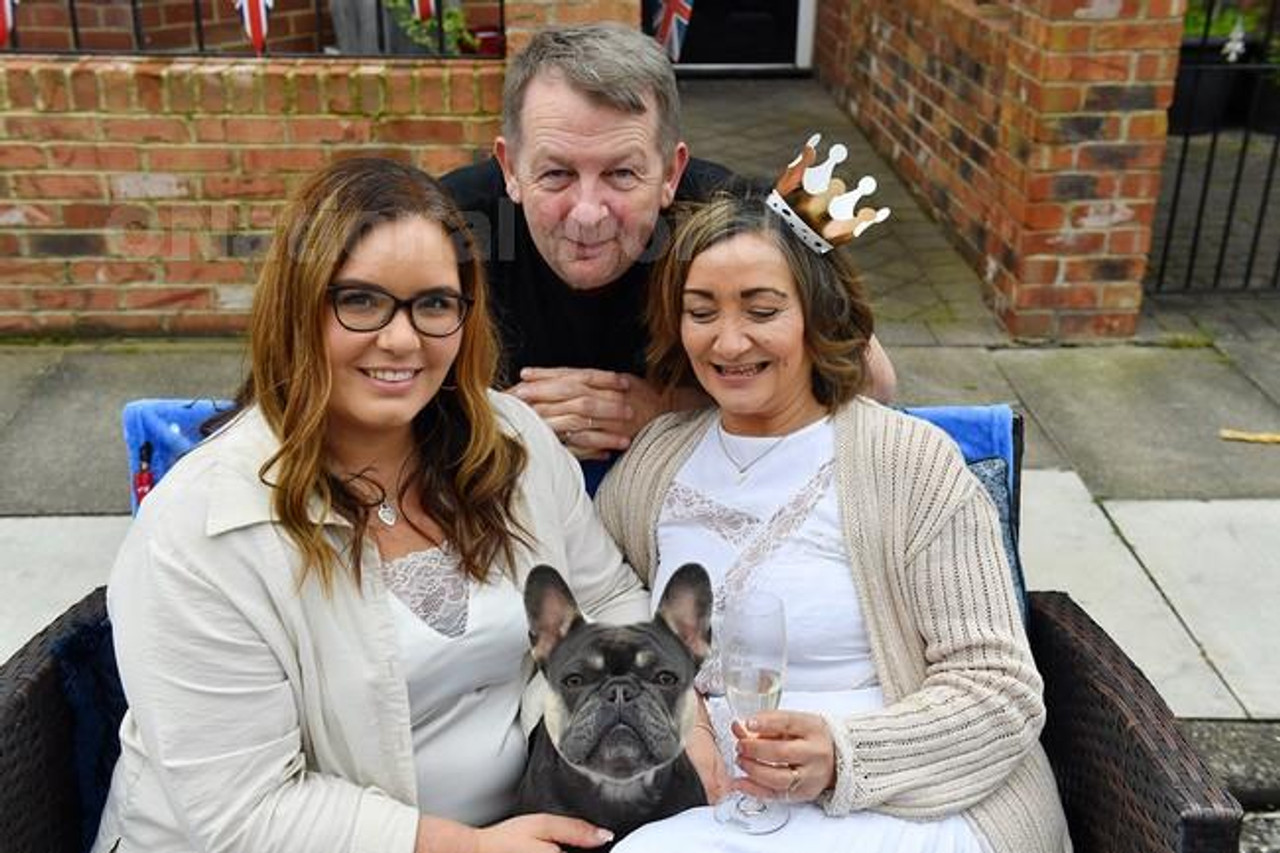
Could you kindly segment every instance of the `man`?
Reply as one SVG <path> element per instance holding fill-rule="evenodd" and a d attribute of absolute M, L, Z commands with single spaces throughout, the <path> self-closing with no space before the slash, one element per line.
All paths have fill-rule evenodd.
<path fill-rule="evenodd" d="M 719 166 L 691 158 L 679 132 L 679 104 L 674 71 L 656 41 L 634 29 L 614 23 L 543 31 L 509 65 L 504 91 L 503 126 L 491 160 L 452 172 L 442 180 L 471 222 L 486 257 L 492 300 L 504 347 L 506 383 L 517 380 L 510 390 L 533 406 L 579 459 L 603 459 L 626 448 L 634 434 L 658 413 L 698 405 L 703 399 L 697 390 L 663 399 L 643 377 L 647 337 L 643 318 L 649 270 L 671 231 L 664 213 L 676 200 L 700 201 L 731 182 L 729 173 Z M 883 400 L 893 395 L 893 368 L 875 340 L 871 341 L 872 393 Z"/>

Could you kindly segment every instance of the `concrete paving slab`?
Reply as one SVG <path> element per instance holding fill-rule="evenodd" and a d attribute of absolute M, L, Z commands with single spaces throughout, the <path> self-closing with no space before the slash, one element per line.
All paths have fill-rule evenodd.
<path fill-rule="evenodd" d="M 960 347 L 892 346 L 889 350 L 898 378 L 897 402 L 903 405 L 929 405 L 1009 403 L 1023 413 L 1025 419 L 1024 468 L 1063 468 L 1065 463 L 1061 453 L 1033 414 L 1020 405 L 1015 390 L 999 370 L 991 351 L 978 347 Z"/>
<path fill-rule="evenodd" d="M 128 516 L 0 518 L 0 552 L 5 556 L 0 568 L 0 588 L 6 592 L 0 596 L 0 660 L 6 660 L 30 638 L 69 606 L 98 586 L 106 583 L 110 568 L 130 521 Z"/>
<path fill-rule="evenodd" d="M 1181 720 L 1178 727 L 1191 744 L 1247 811 L 1280 811 L 1280 722 L 1266 721 Z"/>
<path fill-rule="evenodd" d="M 0 346 L 0 429 L 9 422 L 31 399 L 31 391 L 39 382 L 42 376 L 52 370 L 64 353 L 62 348 L 34 346 Z"/>
<path fill-rule="evenodd" d="M 927 346 L 936 345 L 937 340 L 925 324 L 914 322 L 903 322 L 878 319 L 875 326 L 875 331 L 883 346 L 890 349 L 899 346 Z"/>
<path fill-rule="evenodd" d="M 1280 405 L 1280 337 L 1258 341 L 1219 341 L 1216 346 L 1227 355 L 1241 372 L 1259 387 L 1274 402 Z"/>
<path fill-rule="evenodd" d="M 1239 853 L 1280 853 L 1280 812 L 1246 813 L 1242 826 Z"/>
<path fill-rule="evenodd" d="M 1081 479 L 1071 471 L 1026 471 L 1024 479 L 1020 548 L 1029 589 L 1065 590 L 1100 624 L 1147 676 L 1178 717 L 1245 718 L 1246 710 L 1233 696 L 1139 562 L 1116 533 L 1109 519 L 1093 500 Z"/>
<path fill-rule="evenodd" d="M 1025 406 L 1034 413 L 1094 495 L 1101 498 L 1280 498 L 1280 454 L 1275 446 L 1241 444 L 1218 439 L 1221 427 L 1280 432 L 1280 406 L 1266 396 L 1216 350 L 1121 346 L 1077 348 L 999 350 L 993 357 Z"/>
<path fill-rule="evenodd" d="M 952 319 L 928 323 L 930 328 L 943 346 L 997 346 L 1007 342 L 1007 336 L 998 322 L 987 313 L 983 314 L 964 310 L 956 311 L 956 306 L 946 305 L 947 311 Z"/>
<path fill-rule="evenodd" d="M 28 388 L 14 417 L 0 429 L 0 458 L 7 459 L 6 477 L 0 480 L 0 516 L 60 514 L 113 514 L 129 512 L 129 490 L 120 416 L 125 401 L 141 397 L 231 396 L 243 376 L 242 345 L 234 342 L 204 342 L 182 343 L 146 342 L 135 345 L 67 348 L 61 360 Z"/>
<path fill-rule="evenodd" d="M 1262 719 L 1280 719 L 1280 666 L 1275 658 L 1280 642 L 1280 550 L 1280 501 L 1106 501 L 1104 506 L 1127 541 L 1251 716 Z"/>

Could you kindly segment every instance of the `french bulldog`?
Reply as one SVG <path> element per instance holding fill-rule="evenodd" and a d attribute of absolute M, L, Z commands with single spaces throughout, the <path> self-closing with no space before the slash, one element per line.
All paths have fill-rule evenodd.
<path fill-rule="evenodd" d="M 641 825 L 708 802 L 704 788 L 684 749 L 684 739 L 696 722 L 695 674 L 710 648 L 711 587 L 704 567 L 691 562 L 678 569 L 667 585 L 654 619 L 621 627 L 586 623 L 567 585 L 555 569 L 541 564 L 530 573 L 524 594 L 533 658 L 549 684 L 543 718 L 531 735 L 529 760 L 517 794 L 518 813 L 546 812 L 581 818 L 613 832 L 615 842 Z"/>

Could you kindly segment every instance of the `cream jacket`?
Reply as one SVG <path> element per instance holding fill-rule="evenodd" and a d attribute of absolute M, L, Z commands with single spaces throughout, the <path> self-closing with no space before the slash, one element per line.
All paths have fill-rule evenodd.
<path fill-rule="evenodd" d="M 299 555 L 271 513 L 271 492 L 258 479 L 258 470 L 278 445 L 260 412 L 250 409 L 179 462 L 144 502 L 113 567 L 108 593 L 118 664 L 130 706 L 121 726 L 122 748 L 94 852 L 201 853 L 412 853 L 419 818 L 408 699 L 391 612 L 373 543 L 366 544 L 361 588 L 344 575 L 327 598 L 314 580 L 298 586 Z M 613 622 L 648 618 L 648 596 L 603 529 L 583 488 L 580 467 L 531 409 L 512 397 L 494 393 L 491 401 L 506 429 L 524 439 L 530 459 L 518 493 L 518 512 L 537 542 L 519 554 L 518 580 L 540 561 L 564 573 L 586 613 Z M 347 522 L 332 514 L 322 520 L 339 542 Z"/>
<path fill-rule="evenodd" d="M 1038 740 L 1045 716 L 1039 677 L 1024 632 L 999 531 L 995 508 L 949 438 L 935 426 L 859 398 L 834 415 L 838 497 L 843 533 L 886 706 L 878 711 L 828 721 L 837 751 L 836 788 L 824 798 L 823 807 L 833 815 L 869 808 L 905 818 L 926 819 L 963 813 L 996 853 L 1064 853 L 1072 848 L 1051 769 Z M 640 575 L 650 579 L 657 563 L 657 523 L 663 499 L 677 472 L 717 416 L 715 410 L 662 416 L 641 433 L 604 482 L 596 498 L 602 519 Z"/>

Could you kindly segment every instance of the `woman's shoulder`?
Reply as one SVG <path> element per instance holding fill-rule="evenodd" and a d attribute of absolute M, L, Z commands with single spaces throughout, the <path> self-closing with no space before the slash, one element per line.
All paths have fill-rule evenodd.
<path fill-rule="evenodd" d="M 894 484 L 905 485 L 907 494 L 949 494 L 962 499 L 976 483 L 970 483 L 964 459 L 955 441 L 941 428 L 923 419 L 865 398 L 860 397 L 840 409 L 835 420 L 837 456 L 845 457 L 847 469 L 864 471 L 887 488 L 896 489 Z"/>
<path fill-rule="evenodd" d="M 900 409 L 887 406 L 867 397 L 858 397 L 840 409 L 836 417 L 837 429 L 847 436 L 857 434 L 883 454 L 918 453 L 923 451 L 953 455 L 959 460 L 959 453 L 954 441 L 946 432 L 934 424 Z"/>
<path fill-rule="evenodd" d="M 601 486 L 601 492 L 616 490 L 618 483 L 633 484 L 656 477 L 661 479 L 675 460 L 682 458 L 694 438 L 701 435 L 716 414 L 716 410 L 712 408 L 671 412 L 660 415 L 640 430 L 632 440 L 631 445 L 612 467 Z"/>
<path fill-rule="evenodd" d="M 713 408 L 696 409 L 668 412 L 658 416 L 643 428 L 636 436 L 634 444 L 651 443 L 660 443 L 664 441 L 677 440 L 697 431 L 700 426 L 704 426 L 716 416 L 717 410 Z"/>
<path fill-rule="evenodd" d="M 241 575 L 268 575 L 276 564 L 269 555 L 276 539 L 270 489 L 260 480 L 259 471 L 277 445 L 262 415 L 250 408 L 180 458 L 143 501 L 115 561 L 111 583 L 125 589 L 132 582 L 146 582 L 158 572 L 202 576 L 210 583 L 220 586 Z"/>

